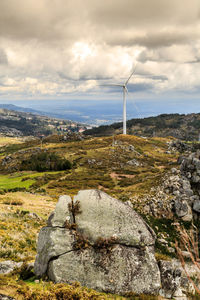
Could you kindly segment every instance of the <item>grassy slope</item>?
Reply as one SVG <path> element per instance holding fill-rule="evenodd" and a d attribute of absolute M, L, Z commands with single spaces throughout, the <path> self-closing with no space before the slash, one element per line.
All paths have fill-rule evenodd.
<path fill-rule="evenodd" d="M 57 172 L 45 172 L 41 173 L 31 172 L 18 172 L 10 174 L 0 174 L 0 190 L 18 187 L 26 188 L 27 191 L 19 192 L 7 192 L 3 195 L 0 195 L 0 241 L 1 245 L 0 252 L 0 260 L 33 261 L 36 253 L 36 241 L 37 235 L 41 227 L 45 225 L 46 219 L 55 206 L 57 199 L 60 194 L 67 194 L 73 196 L 81 189 L 98 188 L 122 200 L 132 199 L 135 196 L 139 196 L 149 193 L 152 186 L 158 185 L 164 173 L 176 163 L 176 154 L 166 154 L 168 139 L 161 138 L 145 139 L 133 136 L 117 136 L 113 141 L 112 137 L 88 139 L 80 142 L 54 143 L 44 144 L 43 149 L 55 152 L 68 159 L 72 162 L 74 166 L 72 170 Z M 20 299 L 19 294 L 27 289 L 27 295 L 33 291 L 39 289 L 38 293 L 45 288 L 43 283 L 34 284 L 26 283 L 22 281 L 18 282 L 19 274 L 14 277 L 0 277 L 1 287 L 5 286 L 10 282 L 11 289 L 15 294 L 18 286 L 21 290 L 16 299 Z M 18 151 L 24 148 L 29 149 L 40 146 L 33 143 L 32 147 L 22 144 L 18 146 L 15 151 L 15 146 L 5 149 L 3 157 L 7 155 L 11 155 L 15 158 L 11 164 L 19 163 L 17 162 L 28 154 L 20 154 Z M 137 168 L 126 163 L 134 158 L 141 164 Z M 113 296 L 104 296 L 97 294 L 93 299 L 117 299 Z M 32 218 L 27 214 L 34 212 L 39 215 L 40 220 Z M 130 149 L 130 145 L 134 146 L 134 151 Z M 82 293 L 81 287 L 78 292 Z"/>

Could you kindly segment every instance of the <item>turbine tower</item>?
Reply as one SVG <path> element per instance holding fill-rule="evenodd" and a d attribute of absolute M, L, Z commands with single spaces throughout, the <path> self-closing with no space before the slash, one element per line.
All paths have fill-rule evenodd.
<path fill-rule="evenodd" d="M 122 87 L 123 95 L 123 134 L 127 135 L 125 134 L 127 133 L 126 126 L 126 93 L 128 93 L 127 85 L 128 83 L 135 71 L 135 67 L 133 71 L 131 74 L 125 82 L 124 84 L 109 84 L 106 86 L 117 86 Z"/>
<path fill-rule="evenodd" d="M 125 134 L 127 133 L 126 126 L 126 121 L 127 123 L 126 118 L 126 92 L 128 95 L 128 92 L 127 85 L 129 81 L 133 74 L 134 74 L 135 70 L 134 70 L 124 84 L 120 86 L 123 88 L 123 134 L 127 135 Z"/>

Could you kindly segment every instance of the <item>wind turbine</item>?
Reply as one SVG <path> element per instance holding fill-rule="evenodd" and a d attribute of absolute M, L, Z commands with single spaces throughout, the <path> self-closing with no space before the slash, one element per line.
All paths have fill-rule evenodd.
<path fill-rule="evenodd" d="M 123 93 L 123 134 L 127 135 L 125 134 L 127 133 L 126 126 L 126 93 L 128 93 L 127 85 L 128 83 L 135 71 L 135 67 L 133 71 L 131 74 L 125 82 L 124 84 L 109 84 L 106 86 L 117 86 L 122 87 Z"/>

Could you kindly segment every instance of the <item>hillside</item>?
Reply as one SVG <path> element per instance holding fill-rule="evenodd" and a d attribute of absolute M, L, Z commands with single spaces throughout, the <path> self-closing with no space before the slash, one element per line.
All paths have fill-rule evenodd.
<path fill-rule="evenodd" d="M 42 145 L 37 139 L 26 142 L 19 140 L 15 144 L 13 139 L 3 139 L 0 148 L 0 241 L 1 245 L 0 254 L 0 263 L 9 260 L 17 262 L 29 263 L 34 261 L 36 253 L 36 245 L 37 235 L 41 227 L 45 225 L 48 216 L 55 207 L 59 195 L 66 194 L 72 196 L 76 195 L 79 190 L 86 189 L 99 189 L 123 202 L 130 201 L 133 207 L 146 221 L 154 229 L 158 239 L 155 250 L 157 260 L 163 259 L 169 261 L 176 257 L 175 248 L 175 241 L 178 237 L 176 230 L 172 223 L 177 223 L 189 225 L 190 223 L 178 215 L 178 208 L 175 214 L 171 203 L 175 200 L 173 192 L 173 184 L 179 186 L 182 181 L 177 160 L 180 155 L 178 149 L 184 146 L 187 151 L 192 150 L 191 145 L 184 145 L 167 138 L 145 138 L 119 135 L 114 138 L 110 137 L 94 138 L 90 137 L 80 141 L 63 141 L 59 139 L 44 139 Z M 8 293 L 17 299 L 62 299 L 55 296 L 46 298 L 48 293 L 52 295 L 64 288 L 67 294 L 71 293 L 75 296 L 68 299 L 126 299 L 118 296 L 100 294 L 95 291 L 84 290 L 78 285 L 71 286 L 55 285 L 44 280 L 37 280 L 33 273 L 25 274 L 22 267 L 9 275 L 0 275 L 0 293 Z M 141 296 L 144 298 L 133 297 L 130 299 L 157 299 L 157 297 Z M 72 298 L 79 294 L 83 298 Z M 183 188 L 181 193 L 185 197 Z M 36 160 L 41 168 L 39 170 Z M 184 183 L 188 192 L 188 186 Z M 195 147 L 199 147 L 198 142 Z"/>
<path fill-rule="evenodd" d="M 163 114 L 155 117 L 151 117 L 140 119 L 132 119 L 127 121 L 127 133 L 133 135 L 149 137 L 167 137 L 171 136 L 179 139 L 193 141 L 199 141 L 200 125 L 200 113 L 197 114 L 190 114 L 186 115 L 182 114 Z M 84 134 L 88 135 L 101 136 L 118 134 L 122 133 L 122 123 L 115 123 L 111 125 L 101 126 L 85 131 Z"/>
<path fill-rule="evenodd" d="M 57 133 L 61 133 L 65 132 L 66 133 L 77 132 L 86 128 L 83 125 L 70 121 L 50 118 L 46 116 L 42 116 L 37 114 L 26 112 L 11 110 L 0 108 L 0 134 L 4 136 L 16 137 L 31 136 L 37 137 L 46 136 Z M 7 107 L 13 108 L 17 108 L 11 105 Z"/>

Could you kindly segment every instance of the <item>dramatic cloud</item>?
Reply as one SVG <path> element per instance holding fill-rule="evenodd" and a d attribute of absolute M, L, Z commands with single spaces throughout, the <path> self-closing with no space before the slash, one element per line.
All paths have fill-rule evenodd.
<path fill-rule="evenodd" d="M 117 93 L 116 89 L 99 88 L 105 83 L 122 82 L 127 78 L 133 68 L 137 64 L 135 76 L 131 81 L 130 92 L 145 93 L 151 92 L 157 94 L 170 91 L 176 93 L 194 91 L 199 91 L 200 81 L 200 73 L 199 69 L 200 55 L 200 0 L 73 0 L 0 0 L 0 7 L 0 95 L 6 96 L 18 99 L 31 97 L 40 98 L 41 95 L 47 98 L 52 96 L 60 98 L 70 95 L 92 94 L 99 98 L 103 92 Z"/>

